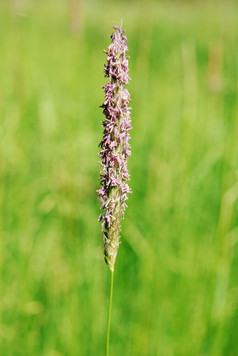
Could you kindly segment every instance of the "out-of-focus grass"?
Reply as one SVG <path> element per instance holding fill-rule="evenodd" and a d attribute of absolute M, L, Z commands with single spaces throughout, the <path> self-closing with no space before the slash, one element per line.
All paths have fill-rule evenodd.
<path fill-rule="evenodd" d="M 99 186 L 98 144 L 102 133 L 100 126 L 102 115 L 98 107 L 103 102 L 103 66 L 105 59 L 102 49 L 108 47 L 111 25 L 119 23 L 122 17 L 127 33 L 130 52 L 130 74 L 132 78 L 129 88 L 133 101 L 132 157 L 129 162 L 132 191 L 122 229 L 122 239 L 116 267 L 112 322 L 111 355 L 182 356 L 234 356 L 238 354 L 237 336 L 237 311 L 238 159 L 238 103 L 237 99 L 238 37 L 237 6 L 231 3 L 175 4 L 118 4 L 103 2 L 84 4 L 80 37 L 73 37 L 70 32 L 68 7 L 64 1 L 52 2 L 40 1 L 17 8 L 6 2 L 0 4 L 0 172 L 1 300 L 0 354 L 4 356 L 54 356 L 103 355 L 109 290 L 109 273 L 103 261 L 100 226 L 97 221 L 99 205 L 95 191 Z"/>

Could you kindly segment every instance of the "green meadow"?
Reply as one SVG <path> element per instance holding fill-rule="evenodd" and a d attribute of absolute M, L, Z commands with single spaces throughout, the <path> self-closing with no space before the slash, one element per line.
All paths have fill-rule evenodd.
<path fill-rule="evenodd" d="M 109 45 L 113 26 L 122 23 L 128 37 L 130 75 L 132 79 L 128 87 L 132 98 L 131 156 L 128 163 L 133 194 L 129 196 L 125 219 L 122 224 L 121 241 L 115 269 L 112 314 L 110 356 L 238 356 L 238 62 L 238 3 L 228 1 L 186 1 L 131 2 L 86 1 L 73 11 L 66 0 L 18 1 L 0 1 L 0 271 L 0 356 L 100 356 L 105 354 L 105 347 L 110 281 L 110 273 L 103 259 L 102 233 L 98 218 L 100 207 L 96 191 L 99 187 L 98 145 L 102 136 L 101 126 L 103 94 L 102 85 L 106 83 L 103 71 L 106 56 L 103 52 Z"/>

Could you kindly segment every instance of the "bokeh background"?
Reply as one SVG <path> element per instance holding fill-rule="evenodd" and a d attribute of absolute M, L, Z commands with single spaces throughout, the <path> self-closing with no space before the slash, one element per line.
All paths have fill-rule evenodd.
<path fill-rule="evenodd" d="M 104 355 L 110 280 L 110 273 L 103 260 L 102 236 L 97 219 L 100 211 L 96 191 L 99 187 L 98 145 L 102 135 L 101 127 L 104 77 L 103 68 L 106 58 L 103 52 L 109 45 L 112 28 L 123 20 L 130 51 L 130 75 L 132 79 L 128 88 L 132 97 L 132 155 L 128 161 L 133 193 L 129 198 L 126 218 L 122 223 L 121 243 L 116 265 L 111 332 L 111 356 L 238 356 L 238 284 L 238 59 L 238 3 L 229 1 L 154 1 L 0 0 L 0 232 L 1 246 L 0 261 L 1 277 L 0 300 L 1 317 L 0 328 L 0 355 L 5 356 L 75 356 Z"/>

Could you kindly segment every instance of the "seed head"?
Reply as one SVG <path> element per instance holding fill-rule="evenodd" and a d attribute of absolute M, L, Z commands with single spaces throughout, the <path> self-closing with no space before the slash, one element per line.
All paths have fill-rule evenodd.
<path fill-rule="evenodd" d="M 109 83 L 103 86 L 105 94 L 105 100 L 102 106 L 105 118 L 101 125 L 104 128 L 102 140 L 99 145 L 102 148 L 100 154 L 102 170 L 100 176 L 101 189 L 97 191 L 101 202 L 101 208 L 105 211 L 98 217 L 102 224 L 102 229 L 104 240 L 104 253 L 105 261 L 113 272 L 119 245 L 121 219 L 124 218 L 124 212 L 126 207 L 127 193 L 131 193 L 129 186 L 126 182 L 129 178 L 127 167 L 127 157 L 131 154 L 129 142 L 130 137 L 129 132 L 131 128 L 130 111 L 128 104 L 130 100 L 130 95 L 126 88 L 129 79 L 128 72 L 128 56 L 125 55 L 128 48 L 126 44 L 127 39 L 120 27 L 112 27 L 117 31 L 111 35 L 112 41 L 105 53 L 107 54 L 107 65 L 105 65 L 105 77 L 109 77 Z"/>

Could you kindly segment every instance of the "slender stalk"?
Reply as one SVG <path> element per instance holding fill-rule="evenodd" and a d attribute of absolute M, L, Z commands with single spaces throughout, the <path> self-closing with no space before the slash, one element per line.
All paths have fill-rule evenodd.
<path fill-rule="evenodd" d="M 109 352 L 110 338 L 110 332 L 111 316 L 112 304 L 113 288 L 114 274 L 114 270 L 111 270 L 111 278 L 110 295 L 109 303 L 108 316 L 107 332 L 106 347 L 106 356 L 109 356 Z"/>

